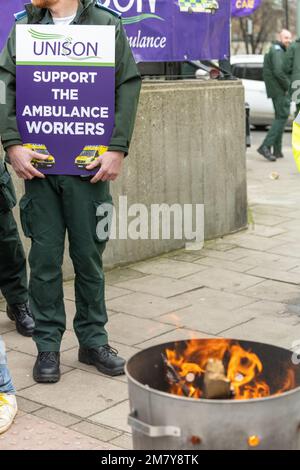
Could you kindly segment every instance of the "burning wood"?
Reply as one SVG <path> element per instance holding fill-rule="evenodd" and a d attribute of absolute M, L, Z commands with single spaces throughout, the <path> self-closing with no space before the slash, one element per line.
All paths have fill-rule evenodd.
<path fill-rule="evenodd" d="M 221 360 L 215 359 L 209 359 L 207 363 L 206 368 L 204 375 L 204 397 L 208 399 L 227 399 L 231 397 L 231 385 L 230 380 L 226 377 L 225 373 L 225 369 L 223 364 Z"/>
<path fill-rule="evenodd" d="M 234 399 L 239 400 L 266 397 L 272 394 L 279 394 L 292 388 L 295 381 L 295 375 L 292 369 L 287 369 L 287 375 L 281 387 L 276 390 L 272 391 L 269 384 L 264 377 L 263 364 L 259 357 L 253 351 L 244 349 L 238 342 L 226 339 L 209 340 L 189 340 L 185 342 L 185 348 L 166 349 L 163 358 L 166 371 L 166 378 L 169 384 L 169 392 L 175 395 L 196 398 Z"/>
<path fill-rule="evenodd" d="M 173 365 L 169 362 L 164 354 L 162 354 L 162 358 L 166 369 L 166 377 L 170 385 L 171 384 L 177 384 L 182 390 L 184 396 L 189 397 L 190 395 L 189 389 L 187 385 L 186 386 L 184 382 L 178 373 L 175 369 Z"/>

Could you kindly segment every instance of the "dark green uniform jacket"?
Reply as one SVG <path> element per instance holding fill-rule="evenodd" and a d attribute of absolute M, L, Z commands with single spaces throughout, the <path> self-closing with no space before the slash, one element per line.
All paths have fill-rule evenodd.
<path fill-rule="evenodd" d="M 95 0 L 81 0 L 76 16 L 72 23 L 82 25 L 115 25 L 116 29 L 116 85 L 115 125 L 109 148 L 109 150 L 119 150 L 127 154 L 133 130 L 141 83 L 141 79 L 136 65 L 119 15 L 103 7 Z M 15 81 L 16 69 L 16 51 L 15 26 L 11 32 L 7 44 L 0 57 L 0 80 L 4 81 L 7 91 L 5 104 L 0 104 L 0 133 L 3 145 L 5 149 L 14 144 L 22 144 L 22 140 L 18 130 L 16 119 L 16 85 Z M 26 14 L 16 23 L 23 24 L 54 24 L 49 10 L 36 8 L 31 4 L 26 4 Z"/>
<path fill-rule="evenodd" d="M 15 193 L 9 172 L 7 170 L 4 161 L 0 155 L 0 217 L 3 212 L 6 212 L 13 208 L 16 204 L 16 198 Z M 1 232 L 1 223 L 0 225 L 0 234 Z M 0 269 L 2 269 L 1 265 Z"/>
<path fill-rule="evenodd" d="M 275 42 L 271 47 L 269 51 L 265 56 L 264 61 L 263 75 L 266 87 L 267 94 L 269 98 L 274 98 L 285 95 L 289 89 L 290 83 L 289 79 L 283 70 L 283 61 L 286 53 L 286 49 L 284 45 L 280 42 Z"/>
<path fill-rule="evenodd" d="M 300 38 L 293 42 L 287 50 L 287 51 L 284 58 L 283 67 L 284 72 L 288 75 L 291 81 L 291 83 L 295 81 L 296 80 L 300 80 Z"/>

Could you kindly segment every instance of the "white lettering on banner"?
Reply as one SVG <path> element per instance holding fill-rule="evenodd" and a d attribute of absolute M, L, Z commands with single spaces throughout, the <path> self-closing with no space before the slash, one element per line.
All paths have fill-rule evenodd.
<path fill-rule="evenodd" d="M 162 49 L 166 47 L 166 37 L 159 37 L 161 36 L 156 37 L 152 37 L 142 36 L 142 34 L 141 30 L 138 30 L 138 35 L 136 36 L 132 36 L 128 37 L 128 42 L 129 40 L 130 47 L 139 48 L 154 48 L 158 49 L 160 48 Z"/>
<path fill-rule="evenodd" d="M 133 6 L 136 1 L 136 10 L 139 14 L 147 9 L 142 7 L 146 5 L 149 5 L 150 10 L 151 14 L 156 12 L 156 0 L 128 0 L 128 2 L 125 6 L 121 6 L 119 2 L 121 0 L 104 0 L 106 1 L 102 2 L 104 7 L 110 7 L 122 13 L 129 11 Z"/>
<path fill-rule="evenodd" d="M 22 116 L 39 117 L 48 117 L 79 118 L 94 118 L 109 119 L 109 112 L 108 107 L 80 107 L 74 106 L 69 112 L 66 106 L 56 106 L 46 105 L 32 106 L 26 105 L 23 110 Z"/>
<path fill-rule="evenodd" d="M 86 122 L 50 122 L 46 121 L 42 122 L 41 121 L 35 122 L 36 121 L 30 122 L 26 121 L 27 130 L 31 134 L 39 134 L 68 135 L 103 135 L 105 131 L 104 130 L 104 124 L 99 122 L 95 124 Z"/>
<path fill-rule="evenodd" d="M 98 74 L 97 72 L 77 72 L 73 71 L 69 72 L 63 71 L 42 71 L 36 70 L 33 74 L 33 81 L 38 83 L 41 82 L 45 83 L 49 82 L 54 83 L 56 82 L 63 83 L 68 81 L 72 83 L 90 83 L 94 84 L 96 78 Z"/>

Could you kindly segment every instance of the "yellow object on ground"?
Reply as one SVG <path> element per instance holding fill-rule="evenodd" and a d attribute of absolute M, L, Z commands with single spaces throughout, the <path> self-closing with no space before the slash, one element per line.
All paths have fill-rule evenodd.
<path fill-rule="evenodd" d="M 292 139 L 292 143 L 293 153 L 297 168 L 300 173 L 300 112 L 297 117 L 294 121 L 293 126 Z"/>
<path fill-rule="evenodd" d="M 11 394 L 0 393 L 0 434 L 8 430 L 9 428 L 12 424 L 17 413 L 17 404 L 15 395 Z"/>

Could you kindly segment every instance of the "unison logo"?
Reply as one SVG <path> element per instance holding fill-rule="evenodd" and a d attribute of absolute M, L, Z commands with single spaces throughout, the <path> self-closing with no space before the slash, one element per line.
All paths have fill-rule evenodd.
<path fill-rule="evenodd" d="M 122 22 L 124 25 L 128 25 L 151 19 L 156 19 L 164 22 L 164 19 L 156 14 L 156 0 L 128 0 L 124 2 L 124 0 L 120 6 L 120 0 L 106 0 L 102 2 L 103 6 L 112 8 L 122 13 L 126 13 L 130 11 L 134 11 L 139 14 L 132 16 L 127 16 L 122 18 Z M 150 13 L 145 11 L 150 10 Z"/>
<path fill-rule="evenodd" d="M 91 42 L 75 41 L 70 37 L 66 37 L 60 34 L 42 33 L 31 28 L 29 31 L 30 35 L 35 39 L 33 43 L 33 52 L 35 56 L 65 56 L 71 59 L 76 59 L 81 58 L 81 60 L 86 60 L 90 58 L 98 58 L 98 52 L 99 42 Z"/>

